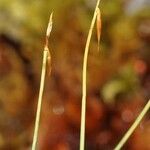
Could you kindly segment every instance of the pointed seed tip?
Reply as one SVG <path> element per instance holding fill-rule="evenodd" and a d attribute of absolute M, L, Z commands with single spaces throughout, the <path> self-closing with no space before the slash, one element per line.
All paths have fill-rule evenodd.
<path fill-rule="evenodd" d="M 52 29 L 53 20 L 52 22 L 53 13 L 53 11 L 50 15 L 50 17 L 47 29 L 46 36 L 49 37 Z"/>
<path fill-rule="evenodd" d="M 50 15 L 50 21 L 52 21 L 53 17 L 53 11 Z"/>

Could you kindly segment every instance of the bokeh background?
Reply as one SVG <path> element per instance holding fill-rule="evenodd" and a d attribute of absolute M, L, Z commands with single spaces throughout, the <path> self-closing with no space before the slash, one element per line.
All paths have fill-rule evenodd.
<path fill-rule="evenodd" d="M 38 147 L 39 150 L 77 150 L 79 146 L 80 118 L 81 98 L 82 64 L 85 44 L 89 28 L 96 2 L 96 0 L 13 0 L 1 0 L 0 3 L 0 150 L 27 150 L 31 149 L 35 117 L 39 87 L 41 66 L 42 62 L 42 51 L 45 40 L 45 33 L 50 13 L 54 11 L 54 21 L 52 34 L 50 38 L 50 47 L 52 55 L 52 73 L 51 77 L 47 77 L 46 82 L 43 101 Z M 101 0 L 100 8 L 102 15 L 102 34 L 99 53 L 97 50 L 96 28 L 94 31 L 90 48 L 88 64 L 88 84 L 87 107 L 86 130 L 86 150 L 112 150 L 133 122 L 150 97 L 150 0 Z M 124 147 L 125 150 L 150 150 L 150 126 L 149 113 L 146 116 Z"/>

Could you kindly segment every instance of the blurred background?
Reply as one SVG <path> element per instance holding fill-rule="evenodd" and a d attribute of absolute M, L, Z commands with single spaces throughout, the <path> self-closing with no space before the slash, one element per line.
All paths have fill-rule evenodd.
<path fill-rule="evenodd" d="M 43 45 L 45 41 L 45 34 L 50 13 L 54 10 L 54 24 L 52 33 L 50 39 L 50 47 L 52 55 L 52 75 L 46 79 L 39 136 L 38 147 L 39 150 L 79 150 L 80 115 L 81 103 L 81 98 L 82 64 L 85 44 L 90 24 L 94 11 L 96 0 L 25 0 L 1 0 L 0 3 L 0 150 L 27 150 L 31 149 L 34 125 L 41 71 Z M 97 51 L 97 45 L 96 28 L 94 31 L 90 48 L 88 64 L 88 84 L 87 107 L 86 130 L 86 150 L 112 150 L 133 122 L 150 97 L 150 0 L 101 0 L 100 8 L 102 15 L 102 34 L 100 46 L 100 52 Z M 124 147 L 125 150 L 150 150 L 150 126 L 149 113 L 146 116 Z"/>

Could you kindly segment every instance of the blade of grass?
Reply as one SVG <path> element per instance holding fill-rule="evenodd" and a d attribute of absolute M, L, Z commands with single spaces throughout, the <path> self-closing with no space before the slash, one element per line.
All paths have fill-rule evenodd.
<path fill-rule="evenodd" d="M 96 6 L 93 18 L 91 24 L 88 35 L 86 44 L 85 49 L 84 57 L 83 61 L 83 65 L 82 80 L 82 99 L 81 114 L 81 119 L 80 134 L 80 150 L 84 150 L 85 144 L 85 128 L 86 112 L 86 90 L 87 90 L 86 88 L 87 84 L 86 86 L 87 82 L 87 63 L 89 48 L 90 43 L 93 30 L 95 22 L 96 22 L 97 12 L 98 7 L 100 3 L 100 0 L 98 0 Z"/>
<path fill-rule="evenodd" d="M 132 134 L 143 118 L 146 114 L 150 108 L 150 99 L 145 106 L 142 111 L 137 118 L 133 124 L 126 133 L 118 144 L 114 149 L 115 150 L 120 150 L 122 148 L 125 143 L 129 138 Z"/>
<path fill-rule="evenodd" d="M 35 124 L 34 133 L 33 137 L 32 150 L 36 150 L 38 137 L 39 128 L 40 120 L 41 111 L 42 103 L 43 94 L 44 90 L 45 80 L 47 68 L 47 63 L 51 66 L 49 63 L 51 62 L 51 58 L 50 53 L 48 46 L 48 39 L 49 39 L 52 28 L 52 15 L 51 13 L 50 18 L 46 34 L 46 41 L 43 53 L 43 58 L 42 69 L 41 76 L 40 87 L 38 101 L 36 116 Z M 51 71 L 51 68 L 50 69 Z"/>

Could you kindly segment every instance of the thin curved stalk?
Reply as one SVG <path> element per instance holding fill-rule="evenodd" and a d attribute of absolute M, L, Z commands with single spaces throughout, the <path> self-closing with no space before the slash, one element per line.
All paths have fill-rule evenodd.
<path fill-rule="evenodd" d="M 80 135 L 80 150 L 84 150 L 85 144 L 85 128 L 86 112 L 86 98 L 87 86 L 86 88 L 87 84 L 87 63 L 89 48 L 90 43 L 93 30 L 95 22 L 96 22 L 97 12 L 98 7 L 100 3 L 100 0 L 98 0 L 96 6 L 93 18 L 91 24 L 88 35 L 86 44 L 85 49 L 83 64 L 82 80 L 82 101 L 81 116 L 81 120 Z"/>
<path fill-rule="evenodd" d="M 118 144 L 114 149 L 115 150 L 120 150 L 129 138 L 132 134 L 141 121 L 144 117 L 150 108 L 150 99 L 145 106 L 142 111 L 139 115 L 135 121 L 126 133 Z"/>
<path fill-rule="evenodd" d="M 32 146 L 32 150 L 36 150 L 38 138 L 39 129 L 40 121 L 41 112 L 42 104 L 43 93 L 44 91 L 45 80 L 47 69 L 47 65 L 49 65 L 49 72 L 48 70 L 49 74 L 51 70 L 51 57 L 50 52 L 48 46 L 48 39 L 49 39 L 52 28 L 52 18 L 53 12 L 50 16 L 50 20 L 49 21 L 47 30 L 46 35 L 46 40 L 44 49 L 43 53 L 43 57 L 42 70 L 41 74 L 40 89 L 39 91 L 38 102 L 36 116 L 34 131 Z"/>

